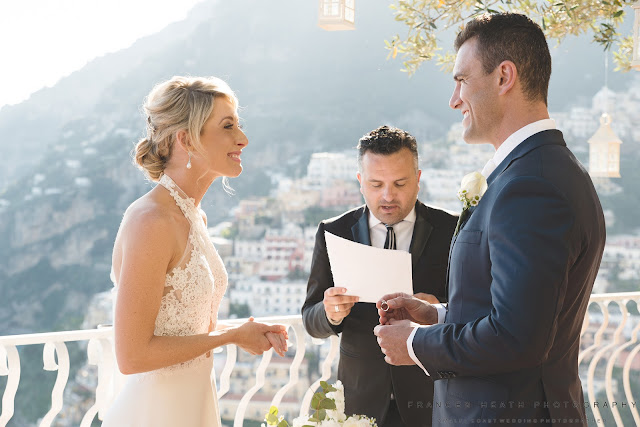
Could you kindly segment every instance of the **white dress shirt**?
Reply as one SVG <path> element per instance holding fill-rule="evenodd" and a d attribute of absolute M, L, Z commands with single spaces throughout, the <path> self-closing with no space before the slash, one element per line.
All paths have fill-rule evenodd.
<path fill-rule="evenodd" d="M 488 177 L 499 164 L 523 141 L 537 133 L 547 130 L 556 129 L 556 122 L 552 119 L 544 119 L 529 124 L 523 127 L 508 137 L 498 148 L 495 152 L 493 158 L 489 160 L 481 172 L 483 176 Z"/>
<path fill-rule="evenodd" d="M 411 242 L 416 218 L 415 206 L 406 217 L 401 221 L 392 225 L 393 227 L 396 238 L 396 250 L 402 250 L 409 252 Z M 369 216 L 368 220 L 371 245 L 378 248 L 384 248 L 384 244 L 387 236 L 387 229 L 384 223 L 383 223 L 373 215 L 372 211 L 369 209 Z"/>
<path fill-rule="evenodd" d="M 481 172 L 483 176 L 488 177 L 506 158 L 518 145 L 533 135 L 546 130 L 556 129 L 556 122 L 552 119 L 544 119 L 529 124 L 521 128 L 508 137 L 498 148 L 494 154 L 493 158 L 489 160 Z M 428 327 L 432 325 L 422 325 L 414 327 L 406 342 L 409 355 L 414 362 L 423 369 L 426 374 L 430 375 L 416 356 L 412 345 L 415 334 L 419 327 Z M 443 323 L 446 312 L 446 307 L 441 304 L 435 304 L 438 314 L 438 323 Z"/>

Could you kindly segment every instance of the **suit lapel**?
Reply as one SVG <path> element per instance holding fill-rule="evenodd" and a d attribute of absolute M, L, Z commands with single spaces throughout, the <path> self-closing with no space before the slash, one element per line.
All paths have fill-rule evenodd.
<path fill-rule="evenodd" d="M 508 168 L 511 163 L 517 159 L 527 154 L 533 150 L 544 145 L 559 145 L 566 146 L 561 131 L 554 129 L 540 132 L 533 135 L 525 140 L 513 149 L 513 150 L 498 166 L 489 176 L 487 179 L 487 184 L 489 185 Z"/>
<path fill-rule="evenodd" d="M 428 220 L 428 208 L 419 201 L 416 204 L 416 221 L 414 227 L 410 249 L 413 265 L 416 265 L 425 247 L 433 228 L 431 224 Z M 353 237 L 353 241 L 370 246 L 371 245 L 368 221 L 369 212 L 367 206 L 363 209 L 358 211 L 355 215 L 361 215 L 351 229 Z"/>
<path fill-rule="evenodd" d="M 355 224 L 351 228 L 353 237 L 353 241 L 370 246 L 371 245 L 369 229 L 368 220 L 368 209 L 366 206 L 362 209 L 357 211 L 356 215 L 360 214 L 360 217 Z"/>
<path fill-rule="evenodd" d="M 419 259 L 423 252 L 433 228 L 432 224 L 428 220 L 428 208 L 419 201 L 416 204 L 416 220 L 414 227 L 411 244 L 410 245 L 410 250 L 413 267 L 417 266 Z"/>

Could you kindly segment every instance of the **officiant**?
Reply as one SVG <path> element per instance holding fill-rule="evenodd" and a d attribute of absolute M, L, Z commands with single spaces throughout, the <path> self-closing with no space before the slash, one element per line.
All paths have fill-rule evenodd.
<path fill-rule="evenodd" d="M 386 363 L 373 331 L 379 320 L 375 304 L 359 302 L 356 296 L 346 295 L 346 288 L 334 286 L 325 240 L 325 231 L 360 244 L 393 250 L 403 250 L 411 253 L 413 288 L 414 294 L 433 303 L 446 302 L 446 280 L 449 246 L 457 220 L 456 216 L 439 209 L 428 206 L 417 200 L 421 175 L 416 140 L 411 134 L 398 128 L 382 126 L 363 136 L 358 142 L 358 181 L 366 204 L 339 216 L 322 221 L 318 226 L 305 304 L 302 308 L 302 319 L 308 333 L 315 338 L 324 338 L 341 333 L 338 379 L 344 384 L 346 414 L 361 414 L 376 418 L 379 426 L 430 426 L 433 394 L 433 384 L 417 366 L 391 366 Z"/>

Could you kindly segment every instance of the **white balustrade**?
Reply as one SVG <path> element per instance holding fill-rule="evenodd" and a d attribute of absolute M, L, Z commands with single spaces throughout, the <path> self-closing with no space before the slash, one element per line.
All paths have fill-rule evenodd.
<path fill-rule="evenodd" d="M 638 334 L 640 330 L 640 316 L 637 312 L 640 308 L 640 292 L 593 294 L 590 299 L 590 306 L 585 317 L 581 333 L 582 342 L 586 344 L 579 354 L 579 360 L 582 381 L 587 390 L 585 399 L 588 404 L 586 411 L 587 417 L 591 415 L 593 420 L 603 420 L 605 425 L 625 426 L 620 411 L 622 407 L 629 409 L 635 425 L 640 425 L 640 418 L 636 404 L 639 395 L 634 396 L 630 381 L 632 364 L 640 349 L 638 342 Z M 622 367 L 621 377 L 614 375 L 614 367 L 622 364 L 621 356 L 626 353 L 626 358 Z M 606 406 L 610 410 L 614 420 L 607 420 L 600 410 Z M 597 393 L 602 387 L 604 383 L 605 400 Z M 621 379 L 624 387 L 623 392 L 618 386 Z M 630 308 L 636 314 L 630 314 Z M 636 376 L 640 373 L 636 370 Z"/>
<path fill-rule="evenodd" d="M 583 345 L 579 357 L 582 381 L 587 392 L 585 397 L 588 402 L 596 402 L 605 393 L 608 402 L 628 402 L 625 411 L 629 411 L 636 425 L 640 425 L 640 417 L 635 403 L 639 396 L 634 396 L 632 375 L 639 375 L 638 371 L 632 368 L 634 361 L 639 362 L 640 354 L 640 316 L 636 313 L 640 302 L 640 292 L 591 295 L 589 314 L 585 318 L 581 334 Z M 19 386 L 21 370 L 19 347 L 44 344 L 43 354 L 44 370 L 58 371 L 51 393 L 51 406 L 40 422 L 40 427 L 51 426 L 64 407 L 63 393 L 68 381 L 70 370 L 67 342 L 86 342 L 87 363 L 97 367 L 97 382 L 95 392 L 95 401 L 82 418 L 81 427 L 89 427 L 96 417 L 102 418 L 122 380 L 122 375 L 118 373 L 113 347 L 113 331 L 111 327 L 90 330 L 7 336 L 0 337 L 0 376 L 8 377 L 2 396 L 2 411 L 0 415 L 0 427 L 7 426 L 14 414 L 16 392 Z M 295 352 L 289 365 L 288 381 L 276 391 L 270 403 L 264 402 L 264 414 L 272 404 L 279 407 L 300 380 L 300 370 L 309 341 L 313 346 L 322 344 L 325 340 L 310 339 L 304 330 L 300 316 L 282 316 L 256 319 L 263 322 L 287 324 L 289 334 L 290 352 Z M 265 385 L 267 369 L 273 365 L 273 349 L 262 355 L 255 371 L 255 383 L 241 396 L 234 415 L 234 427 L 242 426 L 250 403 Z M 299 405 L 299 416 L 307 413 L 312 396 L 318 389 L 320 381 L 330 381 L 339 349 L 339 338 L 335 336 L 329 338 L 330 349 L 322 362 L 320 377 L 308 388 Z M 229 345 L 214 351 L 218 354 L 225 353 L 225 363 L 219 374 L 218 399 L 227 396 L 232 387 L 231 380 L 234 369 L 238 367 L 238 351 L 236 346 Z M 610 410 L 616 425 L 624 425 L 620 406 L 610 405 Z M 599 407 L 590 404 L 586 414 L 598 419 L 603 416 Z M 228 321 L 238 325 L 243 319 Z"/>
<path fill-rule="evenodd" d="M 8 376 L 7 384 L 3 394 L 2 412 L 0 416 L 0 427 L 6 426 L 14 415 L 15 401 L 15 396 L 19 383 L 21 370 L 19 353 L 16 347 L 31 345 L 44 344 L 43 355 L 43 369 L 49 371 L 57 371 L 56 379 L 51 393 L 51 408 L 43 417 L 39 425 L 43 427 L 51 426 L 55 418 L 63 407 L 63 393 L 68 380 L 70 365 L 67 343 L 72 342 L 92 341 L 99 340 L 104 344 L 98 349 L 91 345 L 88 346 L 88 362 L 105 361 L 98 366 L 102 371 L 102 375 L 98 375 L 98 383 L 96 393 L 96 404 L 102 403 L 104 396 L 105 383 L 114 380 L 114 368 L 109 358 L 103 355 L 111 353 L 112 343 L 112 327 L 102 329 L 4 336 L 0 337 L 0 376 Z M 90 427 L 93 418 L 85 416 L 80 427 Z M 104 372 L 106 367 L 110 372 Z"/>

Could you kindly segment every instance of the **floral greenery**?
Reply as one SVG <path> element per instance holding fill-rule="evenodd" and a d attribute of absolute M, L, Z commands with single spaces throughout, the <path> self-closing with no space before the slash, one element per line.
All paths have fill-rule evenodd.
<path fill-rule="evenodd" d="M 299 417 L 293 420 L 293 427 L 306 427 L 323 426 L 326 422 L 332 425 L 361 427 L 368 426 L 377 427 L 375 420 L 364 416 L 356 415 L 347 418 L 344 413 L 344 397 L 343 386 L 339 380 L 333 386 L 324 381 L 320 382 L 322 390 L 314 394 L 311 401 L 310 408 L 314 413 L 308 417 Z M 272 406 L 265 416 L 265 420 L 268 426 L 286 427 L 290 427 L 289 423 L 283 417 L 278 415 L 278 407 Z"/>
<path fill-rule="evenodd" d="M 459 200 L 463 202 L 463 209 L 467 209 L 473 206 L 477 206 L 479 202 L 481 197 L 477 194 L 470 197 L 469 198 L 468 190 L 459 190 L 458 192 L 458 196 Z"/>
<path fill-rule="evenodd" d="M 548 0 L 541 1 L 529 0 L 397 0 L 390 7 L 395 10 L 395 20 L 406 24 L 409 33 L 403 38 L 396 34 L 391 41 L 385 41 L 390 57 L 395 58 L 398 53 L 402 54 L 404 70 L 412 76 L 424 61 L 435 59 L 443 71 L 451 72 L 456 57 L 452 52 L 440 53 L 442 49 L 438 44 L 437 34 L 453 27 L 461 27 L 466 20 L 483 14 L 510 11 L 526 14 L 541 25 L 547 37 L 559 43 L 568 35 L 577 35 L 593 32 L 593 41 L 603 46 L 608 51 L 614 43 L 618 46 L 618 51 L 614 53 L 614 60 L 617 65 L 616 70 L 629 71 L 631 67 L 631 61 L 633 42 L 632 37 L 622 37 L 617 31 L 626 14 L 624 7 L 635 2 L 635 0 Z"/>

